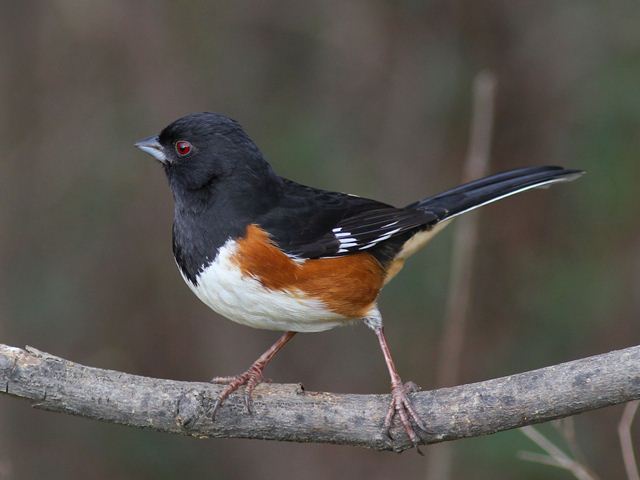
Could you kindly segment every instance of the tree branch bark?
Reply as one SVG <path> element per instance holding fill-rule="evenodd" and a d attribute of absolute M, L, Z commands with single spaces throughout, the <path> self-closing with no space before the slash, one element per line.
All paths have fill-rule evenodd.
<path fill-rule="evenodd" d="M 399 426 L 392 428 L 393 442 L 381 435 L 383 421 L 389 402 L 389 395 L 363 395 L 308 392 L 296 384 L 261 384 L 255 391 L 253 416 L 246 413 L 241 395 L 232 395 L 217 414 L 213 423 L 209 413 L 222 387 L 210 384 L 157 379 L 83 366 L 28 347 L 21 349 L 0 344 L 0 393 L 32 400 L 34 408 L 76 415 L 107 422 L 197 437 L 231 437 L 353 445 L 376 449 L 402 451 L 412 446 Z M 431 430 L 423 436 L 425 444 L 483 435 L 575 414 L 640 398 L 640 345 L 629 348 L 524 373 L 476 383 L 414 394 L 414 406 Z"/>

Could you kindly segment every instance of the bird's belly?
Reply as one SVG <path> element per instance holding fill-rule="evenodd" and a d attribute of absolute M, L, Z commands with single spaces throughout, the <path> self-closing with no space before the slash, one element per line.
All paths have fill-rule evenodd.
<path fill-rule="evenodd" d="M 283 290 L 275 290 L 267 288 L 257 279 L 243 273 L 232 260 L 233 249 L 230 244 L 221 248 L 215 260 L 198 275 L 196 285 L 183 276 L 191 289 L 202 302 L 218 313 L 237 323 L 255 328 L 284 331 L 313 332 L 324 331 L 342 325 L 353 319 L 329 310 L 321 300 L 311 298 L 301 291 L 294 288 Z"/>

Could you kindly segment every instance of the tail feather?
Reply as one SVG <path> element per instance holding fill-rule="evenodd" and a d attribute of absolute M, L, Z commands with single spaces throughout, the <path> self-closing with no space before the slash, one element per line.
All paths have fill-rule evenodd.
<path fill-rule="evenodd" d="M 585 173 L 579 170 L 571 170 L 555 166 L 544 166 L 542 167 L 529 167 L 512 170 L 487 177 L 464 184 L 434 196 L 429 197 L 409 205 L 406 207 L 422 210 L 427 210 L 435 212 L 441 220 L 449 219 L 484 205 L 533 188 L 543 188 L 555 183 L 572 181 Z"/>

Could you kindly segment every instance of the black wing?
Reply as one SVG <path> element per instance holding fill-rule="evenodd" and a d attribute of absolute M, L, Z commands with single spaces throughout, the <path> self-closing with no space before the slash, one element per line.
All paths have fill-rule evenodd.
<path fill-rule="evenodd" d="M 398 208 L 373 200 L 306 187 L 290 181 L 285 181 L 285 194 L 277 208 L 273 209 L 259 222 L 283 250 L 292 255 L 304 258 L 333 257 L 367 250 L 382 262 L 392 259 L 407 239 L 418 230 L 427 229 L 444 219 L 450 219 L 484 205 L 533 188 L 545 187 L 555 183 L 574 180 L 585 172 L 553 166 L 519 168 L 487 177 L 454 188 L 412 204 L 404 208 Z"/>
<path fill-rule="evenodd" d="M 435 223 L 439 220 L 432 212 L 404 209 L 390 208 L 368 210 L 343 219 L 333 228 L 331 233 L 339 242 L 337 254 L 343 254 L 366 250 L 375 247 L 382 242 L 402 235 L 419 227 Z"/>
<path fill-rule="evenodd" d="M 433 212 L 422 210 L 397 208 L 377 201 L 341 193 L 325 191 L 305 186 L 286 180 L 286 193 L 277 207 L 271 210 L 259 220 L 260 226 L 266 230 L 282 250 L 292 256 L 307 259 L 325 257 L 335 257 L 362 251 L 369 251 L 376 256 L 378 248 L 383 242 L 402 236 L 406 233 L 437 222 L 439 217 Z"/>

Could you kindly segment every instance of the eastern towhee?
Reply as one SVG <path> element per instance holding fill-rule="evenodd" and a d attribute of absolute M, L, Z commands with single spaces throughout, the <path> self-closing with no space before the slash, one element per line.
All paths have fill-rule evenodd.
<path fill-rule="evenodd" d="M 238 323 L 252 327 L 286 332 L 240 376 L 213 379 L 212 382 L 227 384 L 214 406 L 213 415 L 230 394 L 244 384 L 247 407 L 250 411 L 252 390 L 261 382 L 265 366 L 297 332 L 320 332 L 355 321 L 363 321 L 376 334 L 391 377 L 391 402 L 383 425 L 387 434 L 396 413 L 412 443 L 417 444 L 419 439 L 411 422 L 425 431 L 425 426 L 412 406 L 408 388 L 397 373 L 384 335 L 382 317 L 376 304 L 381 288 L 399 272 L 407 258 L 421 248 L 450 220 L 473 209 L 526 190 L 575 179 L 584 172 L 553 166 L 529 167 L 508 171 L 477 180 L 399 208 L 375 200 L 305 186 L 277 175 L 254 143 L 236 121 L 217 113 L 196 113 L 178 119 L 155 136 L 140 141 L 135 145 L 162 163 L 174 196 L 173 253 L 183 279 L 200 300 L 220 314 Z"/>

